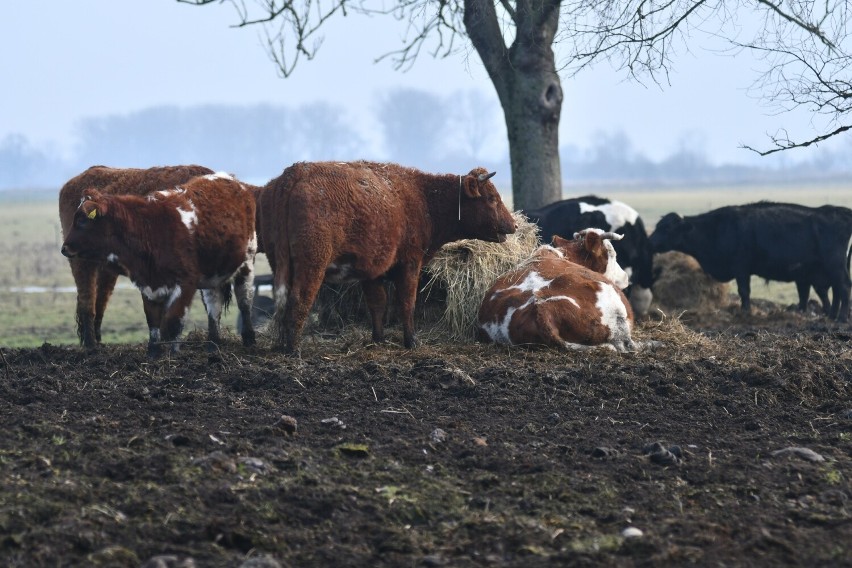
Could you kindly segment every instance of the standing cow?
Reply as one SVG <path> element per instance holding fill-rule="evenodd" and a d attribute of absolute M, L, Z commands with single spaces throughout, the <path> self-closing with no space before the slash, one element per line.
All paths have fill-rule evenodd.
<path fill-rule="evenodd" d="M 244 345 L 254 344 L 255 336 L 250 317 L 253 291 L 253 267 L 256 250 L 255 219 L 255 200 L 244 186 L 227 174 L 211 174 L 195 178 L 174 189 L 157 191 L 145 197 L 130 195 L 105 195 L 96 190 L 85 190 L 61 251 L 66 257 L 108 262 L 119 272 L 128 275 L 146 298 L 146 315 L 150 332 L 149 355 L 156 356 L 160 351 L 160 342 L 172 342 L 172 350 L 176 351 L 185 316 L 197 289 L 201 289 L 208 316 L 211 350 L 219 340 L 219 317 L 228 297 L 224 292 L 233 280 L 239 308 L 245 322 L 241 331 Z"/>
<path fill-rule="evenodd" d="M 810 284 L 814 285 L 826 304 L 824 290 L 830 286 L 835 294 L 829 316 L 844 322 L 848 319 L 850 291 L 852 287 L 849 271 L 849 261 L 852 232 L 852 209 L 829 206 L 814 208 L 791 204 L 761 202 L 744 205 L 722 207 L 699 215 L 683 217 L 675 213 L 669 213 L 660 220 L 650 238 L 653 249 L 657 252 L 676 250 L 694 256 L 704 271 L 719 281 L 736 280 L 743 311 L 750 311 L 750 278 L 753 274 L 771 280 L 796 282 L 800 297 L 800 309 L 805 307 Z"/>
<path fill-rule="evenodd" d="M 97 189 L 104 195 L 119 194 L 145 195 L 153 191 L 184 183 L 196 176 L 212 174 L 213 170 L 198 165 L 184 165 L 144 169 L 126 168 L 112 168 L 104 166 L 93 166 L 65 183 L 59 194 L 59 212 L 63 238 L 67 237 L 72 227 L 74 216 L 80 204 L 84 189 Z M 106 307 L 119 275 L 118 267 L 102 261 L 87 260 L 75 257 L 68 259 L 77 290 L 77 306 L 76 310 L 77 332 L 82 346 L 91 349 L 101 342 L 101 325 Z"/>
<path fill-rule="evenodd" d="M 435 175 L 394 164 L 357 161 L 342 162 L 297 163 L 285 169 L 281 176 L 269 182 L 258 198 L 261 239 L 273 271 L 276 306 L 275 318 L 279 347 L 298 356 L 302 329 L 323 280 L 330 282 L 361 281 L 367 305 L 371 315 L 373 340 L 379 342 L 384 340 L 383 317 L 387 299 L 382 280 L 388 278 L 394 281 L 400 306 L 405 346 L 411 348 L 416 345 L 413 317 L 417 285 L 422 267 L 442 245 L 455 240 L 470 238 L 499 242 L 515 231 L 515 222 L 489 178 L 495 175 L 477 167 L 464 175 Z"/>
<path fill-rule="evenodd" d="M 525 215 L 540 227 L 540 235 L 543 242 L 550 242 L 554 235 L 570 235 L 583 229 L 593 227 L 623 235 L 625 239 L 613 241 L 620 265 L 629 273 L 631 284 L 628 294 L 634 311 L 640 315 L 647 315 L 652 298 L 651 288 L 653 283 L 653 255 L 644 223 L 636 210 L 622 202 L 592 195 L 588 195 L 555 202 L 538 209 L 524 211 Z"/>
<path fill-rule="evenodd" d="M 574 241 L 568 241 L 558 236 L 553 237 L 553 246 L 543 245 L 518 267 L 499 278 L 486 293 L 479 310 L 478 319 L 480 340 L 512 345 L 537 344 L 566 349 L 585 349 L 602 345 L 621 352 L 636 350 L 639 346 L 632 340 L 633 311 L 622 291 L 629 284 L 628 275 L 618 264 L 613 244 L 609 241 L 622 239 L 622 235 L 595 229 L 587 229 L 574 235 Z"/>

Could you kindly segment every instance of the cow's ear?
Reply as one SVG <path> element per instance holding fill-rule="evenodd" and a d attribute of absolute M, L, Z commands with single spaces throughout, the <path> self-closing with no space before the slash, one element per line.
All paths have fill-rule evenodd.
<path fill-rule="evenodd" d="M 108 209 L 106 204 L 102 202 L 88 199 L 81 203 L 80 208 L 87 218 L 91 220 L 101 217 L 107 214 Z"/>
<path fill-rule="evenodd" d="M 552 238 L 552 245 L 557 248 L 564 248 L 570 245 L 571 241 L 565 239 L 558 235 L 554 235 Z"/>
<path fill-rule="evenodd" d="M 470 198 L 477 198 L 481 196 L 479 189 L 479 182 L 477 176 L 469 174 L 461 178 L 461 181 L 465 195 Z"/>

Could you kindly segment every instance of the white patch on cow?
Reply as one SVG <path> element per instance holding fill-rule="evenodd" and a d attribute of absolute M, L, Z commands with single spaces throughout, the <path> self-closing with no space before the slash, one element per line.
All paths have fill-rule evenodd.
<path fill-rule="evenodd" d="M 166 286 L 162 286 L 156 289 L 153 289 L 149 286 L 137 286 L 142 294 L 149 300 L 157 302 L 165 302 L 166 306 L 165 307 L 167 310 L 177 299 L 181 293 L 181 287 L 177 285 L 172 288 Z"/>
<path fill-rule="evenodd" d="M 539 299 L 539 302 L 542 303 L 553 301 L 568 301 L 572 304 L 579 309 L 580 307 L 579 303 L 573 298 L 568 296 L 563 295 L 559 296 L 553 296 L 543 299 Z"/>
<path fill-rule="evenodd" d="M 226 172 L 221 171 L 203 176 L 205 180 L 213 181 L 218 179 L 233 180 L 235 179 L 232 176 Z"/>
<path fill-rule="evenodd" d="M 149 327 L 149 343 L 156 343 L 160 341 L 160 329 L 157 327 Z"/>
<path fill-rule="evenodd" d="M 153 201 L 159 198 L 167 198 L 174 195 L 182 195 L 187 190 L 177 185 L 174 189 L 157 191 L 147 196 L 147 201 Z"/>
<path fill-rule="evenodd" d="M 257 253 L 257 245 L 258 241 L 256 232 L 253 232 L 248 242 L 246 253 L 246 261 L 253 261 Z"/>
<path fill-rule="evenodd" d="M 533 294 L 546 287 L 549 286 L 552 280 L 547 280 L 541 277 L 539 273 L 535 271 L 530 271 L 524 279 L 523 281 L 518 284 L 497 291 L 492 295 L 491 300 L 493 300 L 498 294 L 512 290 L 518 290 L 522 292 L 532 292 Z"/>
<path fill-rule="evenodd" d="M 209 317 L 216 321 L 218 321 L 222 312 L 223 306 L 222 295 L 218 289 L 201 289 L 201 293 L 203 302 Z"/>
<path fill-rule="evenodd" d="M 108 263 L 118 263 L 119 261 L 119 257 L 114 253 L 109 253 L 106 258 Z"/>
<path fill-rule="evenodd" d="M 288 291 L 286 285 L 282 285 L 276 289 L 274 294 L 276 310 L 284 310 L 287 301 Z"/>
<path fill-rule="evenodd" d="M 628 286 L 630 282 L 629 276 L 621 267 L 618 263 L 616 257 L 617 256 L 613 246 L 608 240 L 604 241 L 604 245 L 607 251 L 608 257 L 607 265 L 604 274 L 605 277 L 612 282 L 622 290 Z"/>
<path fill-rule="evenodd" d="M 628 223 L 635 224 L 638 217 L 638 212 L 631 207 L 624 203 L 613 199 L 609 204 L 593 205 L 586 203 L 579 203 L 580 212 L 583 213 L 599 211 L 604 214 L 607 223 L 609 224 L 612 231 L 616 231 Z"/>
<path fill-rule="evenodd" d="M 627 267 L 623 269 L 627 275 L 629 280 L 632 281 L 632 275 L 633 271 L 632 267 Z"/>
<path fill-rule="evenodd" d="M 194 227 L 197 223 L 197 216 L 194 204 L 190 200 L 188 204 L 190 208 L 189 210 L 185 210 L 178 207 L 177 210 L 181 218 L 182 222 L 191 233 L 193 231 Z"/>
<path fill-rule="evenodd" d="M 627 308 L 622 300 L 621 296 L 613 286 L 605 283 L 601 283 L 597 296 L 596 306 L 601 314 L 601 323 L 610 331 L 609 342 L 619 351 L 624 351 L 633 346 L 631 335 L 631 323 L 628 317 Z"/>
<path fill-rule="evenodd" d="M 630 301 L 635 313 L 641 315 L 646 315 L 649 310 L 653 295 L 650 289 L 644 288 L 637 284 L 634 284 L 630 292 Z"/>
<path fill-rule="evenodd" d="M 512 318 L 515 313 L 529 306 L 535 301 L 535 297 L 530 297 L 524 304 L 516 308 L 512 307 L 508 308 L 505 315 L 502 320 L 481 324 L 481 329 L 488 335 L 489 339 L 495 343 L 513 345 L 511 340 L 509 331 Z"/>

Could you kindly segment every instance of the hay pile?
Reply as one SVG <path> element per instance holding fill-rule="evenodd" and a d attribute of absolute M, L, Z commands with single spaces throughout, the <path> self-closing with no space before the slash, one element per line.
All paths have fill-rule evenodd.
<path fill-rule="evenodd" d="M 462 240 L 445 245 L 425 268 L 428 280 L 422 291 L 427 300 L 435 294 L 445 295 L 444 310 L 433 329 L 450 339 L 458 341 L 472 341 L 475 337 L 478 310 L 484 294 L 499 276 L 515 267 L 529 256 L 540 244 L 537 225 L 528 221 L 522 213 L 514 211 L 513 215 L 518 227 L 516 233 L 508 236 L 505 243 L 492 243 L 476 240 Z"/>
<path fill-rule="evenodd" d="M 659 274 L 653 286 L 654 300 L 662 311 L 670 314 L 687 310 L 692 312 L 703 313 L 715 311 L 725 307 L 729 302 L 729 287 L 727 283 L 720 283 L 706 274 L 694 258 L 683 253 L 673 251 L 655 255 L 654 260 L 655 269 Z"/>

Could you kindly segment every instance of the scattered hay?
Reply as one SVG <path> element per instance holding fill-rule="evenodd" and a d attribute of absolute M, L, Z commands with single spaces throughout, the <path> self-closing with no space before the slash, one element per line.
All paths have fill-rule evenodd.
<path fill-rule="evenodd" d="M 656 255 L 654 259 L 655 269 L 660 271 L 653 288 L 654 299 L 662 311 L 669 314 L 686 310 L 699 313 L 709 313 L 725 307 L 729 302 L 729 287 L 727 283 L 721 283 L 708 276 L 693 257 L 675 251 Z"/>
<path fill-rule="evenodd" d="M 537 225 L 528 221 L 522 213 L 514 211 L 513 215 L 518 227 L 516 233 L 508 236 L 505 243 L 492 243 L 476 240 L 462 240 L 445 245 L 424 269 L 429 279 L 422 291 L 427 300 L 436 290 L 445 295 L 445 307 L 433 330 L 445 335 L 449 339 L 459 341 L 472 341 L 475 337 L 477 314 L 484 294 L 499 276 L 512 269 L 529 256 L 540 244 Z"/>

